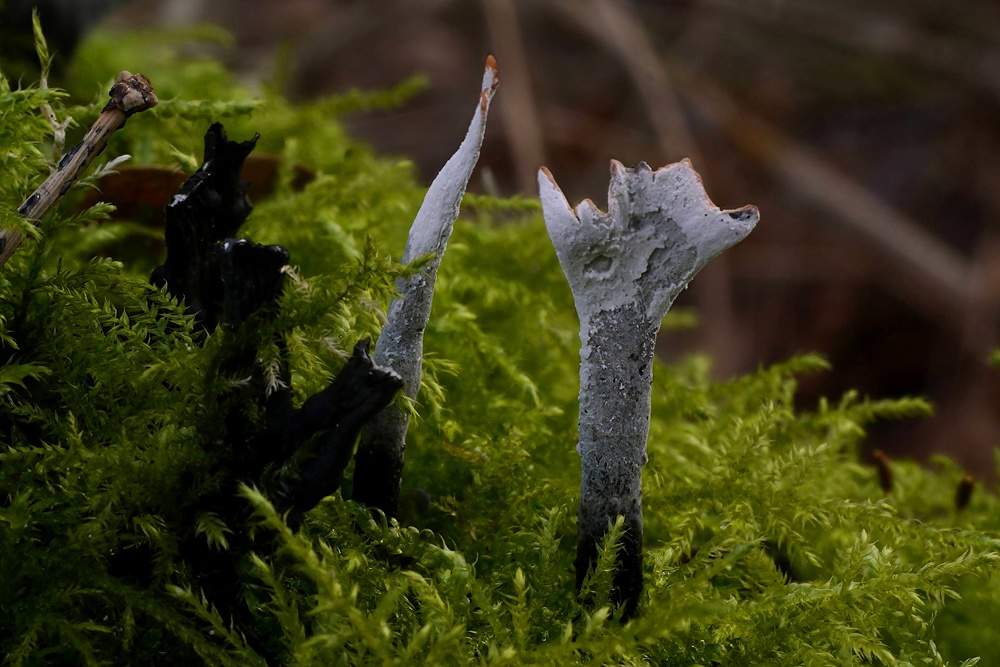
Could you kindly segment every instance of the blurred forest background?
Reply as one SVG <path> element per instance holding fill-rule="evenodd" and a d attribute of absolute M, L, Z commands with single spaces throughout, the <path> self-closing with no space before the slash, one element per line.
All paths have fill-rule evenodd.
<path fill-rule="evenodd" d="M 604 208 L 610 158 L 657 167 L 689 156 L 716 204 L 726 209 L 756 203 L 762 221 L 749 239 L 705 268 L 676 305 L 696 309 L 699 327 L 661 335 L 660 350 L 667 359 L 695 351 L 711 354 L 716 376 L 723 379 L 806 351 L 820 352 L 833 363 L 833 372 L 802 379 L 802 406 L 855 389 L 872 397 L 925 396 L 938 406 L 935 418 L 875 427 L 871 444 L 894 456 L 924 457 L 938 450 L 952 455 L 980 479 L 992 481 L 1000 424 L 1000 370 L 989 367 L 1000 309 L 1000 3 L 982 0 L 349 0 L 49 0 L 42 23 L 67 54 L 81 31 L 100 23 L 112 29 L 214 23 L 232 32 L 236 45 L 213 52 L 249 83 L 274 80 L 277 72 L 288 96 L 303 99 L 353 88 L 386 88 L 415 74 L 426 75 L 429 87 L 403 108 L 349 118 L 350 131 L 383 153 L 411 158 L 427 184 L 463 136 L 486 54 L 496 55 L 502 77 L 473 191 L 534 197 L 537 166 L 548 165 L 573 203 L 588 196 Z M 15 26 L 19 0 L 7 0 L 5 40 Z"/>

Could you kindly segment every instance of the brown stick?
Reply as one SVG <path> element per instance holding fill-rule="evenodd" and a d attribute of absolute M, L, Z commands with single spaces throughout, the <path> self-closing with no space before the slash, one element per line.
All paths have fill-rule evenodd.
<path fill-rule="evenodd" d="M 109 92 L 110 99 L 93 125 L 80 143 L 63 156 L 54 172 L 31 194 L 19 208 L 18 213 L 26 219 L 37 224 L 56 204 L 93 160 L 104 150 L 111 135 L 123 126 L 132 114 L 154 107 L 159 102 L 148 79 L 142 75 L 123 71 L 118 74 L 116 82 Z M 24 236 L 14 229 L 2 229 L 0 233 L 0 268 L 6 263 L 22 242 Z"/>

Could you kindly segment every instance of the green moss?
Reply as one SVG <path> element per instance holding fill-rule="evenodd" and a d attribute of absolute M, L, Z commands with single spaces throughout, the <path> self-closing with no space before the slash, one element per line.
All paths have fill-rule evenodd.
<path fill-rule="evenodd" d="M 944 461 L 935 470 L 894 462 L 894 489 L 884 497 L 874 469 L 857 462 L 865 427 L 873 420 L 927 414 L 922 401 L 867 401 L 851 395 L 802 413 L 793 407 L 797 374 L 829 370 L 821 359 L 805 356 L 719 385 L 709 380 L 707 359 L 696 357 L 656 369 L 644 502 L 647 584 L 636 620 L 622 626 L 607 603 L 618 530 L 611 531 L 579 603 L 573 589 L 574 521 L 579 481 L 575 428 L 579 341 L 571 296 L 534 203 L 470 196 L 439 274 L 433 315 L 425 337 L 425 375 L 409 434 L 404 485 L 431 495 L 425 512 L 413 501 L 403 525 L 386 522 L 339 496 L 328 497 L 293 533 L 249 480 L 239 493 L 256 518 L 246 526 L 224 526 L 212 514 L 188 512 L 202 496 L 220 491 L 215 473 L 223 381 L 214 372 L 224 332 L 201 338 L 181 306 L 147 284 L 148 267 L 87 256 L 108 229 L 103 205 L 75 215 L 71 197 L 0 272 L 0 649 L 6 664 L 262 664 L 265 652 L 288 664 L 378 664 L 935 665 L 1000 654 L 1000 634 L 984 623 L 998 611 L 1000 588 L 994 575 L 1000 515 L 996 497 L 976 491 L 964 513 L 953 510 L 959 470 Z M 135 116 L 108 149 L 108 158 L 129 151 L 139 163 L 191 166 L 210 119 L 225 118 L 230 136 L 239 140 L 261 132 L 261 149 L 281 156 L 286 178 L 257 207 L 244 231 L 257 242 L 285 244 L 296 267 L 283 296 L 277 326 L 287 341 L 297 401 L 319 390 L 340 367 L 356 339 L 377 334 L 396 279 L 411 269 L 396 263 L 422 194 L 407 163 L 379 157 L 347 137 L 332 115 L 359 102 L 333 99 L 295 107 L 268 90 L 251 99 L 214 60 L 178 60 L 178 37 L 99 35 L 83 47 L 68 84 L 72 95 L 97 100 L 118 68 L 149 75 L 164 101 L 155 113 Z M 59 91 L 14 90 L 3 81 L 0 97 L 0 225 L 19 224 L 15 208 L 48 172 L 50 132 L 38 109 L 43 100 L 84 127 L 99 107 L 73 107 Z M 215 549 L 226 549 L 231 531 L 254 532 L 259 550 L 239 560 L 248 614 L 236 624 L 197 588 L 178 545 L 192 531 Z M 116 570 L 124 553 L 151 563 L 143 581 Z M 301 191 L 290 186 L 293 164 L 305 164 L 317 177 Z M 146 238 L 126 225 L 117 228 L 120 241 Z"/>

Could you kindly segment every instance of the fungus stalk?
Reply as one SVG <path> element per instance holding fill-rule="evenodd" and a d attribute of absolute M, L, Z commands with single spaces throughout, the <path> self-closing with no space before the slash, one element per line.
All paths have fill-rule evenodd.
<path fill-rule="evenodd" d="M 581 352 L 578 450 L 582 471 L 575 578 L 579 589 L 596 558 L 599 542 L 620 515 L 625 529 L 614 578 L 614 603 L 622 605 L 625 619 L 634 614 L 642 588 L 642 545 L 641 470 L 647 459 L 646 446 L 650 423 L 652 367 L 656 334 L 662 320 L 675 298 L 709 260 L 744 239 L 754 227 L 760 215 L 754 206 L 724 212 L 713 205 L 687 159 L 652 172 L 644 162 L 632 170 L 613 160 L 606 215 L 587 199 L 573 211 L 548 169 L 541 168 L 538 180 L 546 226 L 572 291 L 580 323 Z"/>
<path fill-rule="evenodd" d="M 386 322 L 377 341 L 373 357 L 376 364 L 391 368 L 403 378 L 405 395 L 414 401 L 420 386 L 423 336 L 430 314 L 437 271 L 458 214 L 463 195 L 478 159 L 484 135 L 489 105 L 499 83 L 497 64 L 493 57 L 488 56 L 478 103 L 471 123 L 463 142 L 433 181 L 411 227 L 402 260 L 405 264 L 429 255 L 434 256 L 421 272 L 396 284 L 400 297 L 391 302 Z M 379 413 L 363 430 L 358 447 L 353 485 L 353 498 L 392 517 L 397 517 L 406 433 L 410 416 L 395 405 L 391 405 Z"/>

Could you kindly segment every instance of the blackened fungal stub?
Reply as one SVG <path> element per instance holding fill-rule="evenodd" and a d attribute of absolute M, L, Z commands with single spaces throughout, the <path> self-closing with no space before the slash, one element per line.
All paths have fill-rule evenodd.
<path fill-rule="evenodd" d="M 79 143 L 62 156 L 57 166 L 57 169 L 65 169 L 73 157 L 80 148 L 80 144 Z M 92 146 L 88 149 L 92 151 L 94 147 Z"/>
<path fill-rule="evenodd" d="M 264 411 L 264 428 L 256 431 L 242 430 L 227 419 L 227 432 L 221 459 L 213 472 L 218 491 L 198 498 L 195 504 L 181 511 L 181 527 L 188 529 L 179 549 L 199 588 L 225 616 L 238 618 L 245 629 L 257 627 L 247 608 L 241 573 L 246 553 L 252 552 L 266 557 L 269 542 L 255 539 L 252 532 L 241 529 L 250 518 L 250 509 L 236 491 L 240 482 L 260 487 L 292 528 L 298 525 L 305 513 L 338 488 L 351 457 L 359 430 L 369 418 L 390 403 L 403 382 L 393 371 L 375 365 L 368 353 L 369 340 L 361 340 L 350 359 L 328 388 L 309 398 L 298 410 L 293 408 L 288 387 L 266 397 L 259 366 L 248 384 L 249 401 Z M 232 530 L 228 550 L 214 550 L 191 528 L 203 512 L 212 512 Z M 271 658 L 269 665 L 279 662 L 266 645 L 251 633 L 246 639 L 255 650 Z M 138 553 L 145 564 L 152 561 L 148 554 Z M 246 416 L 234 405 L 234 418 Z M 244 418 L 239 424 L 251 423 Z"/>
<path fill-rule="evenodd" d="M 381 410 L 388 406 L 397 392 L 403 387 L 403 379 L 391 369 L 378 366 L 369 355 L 369 339 L 364 339 L 356 344 L 351 357 L 334 380 L 327 388 L 311 397 L 290 417 L 290 431 L 299 442 L 286 470 L 298 481 L 288 485 L 287 497 L 277 505 L 282 510 L 293 510 L 293 519 L 317 505 L 321 499 L 335 492 L 340 486 L 344 472 L 352 456 L 355 442 L 363 425 Z M 311 436 L 321 433 L 317 440 Z"/>
<path fill-rule="evenodd" d="M 32 209 L 40 201 L 40 195 L 37 193 L 33 193 L 18 209 L 18 213 L 24 217 L 29 217 Z"/>
<path fill-rule="evenodd" d="M 158 286 L 166 285 L 170 293 L 185 302 L 189 313 L 195 314 L 202 326 L 209 331 L 214 330 L 224 312 L 224 290 L 216 245 L 234 236 L 253 209 L 247 194 L 247 183 L 239 178 L 243 163 L 254 147 L 259 134 L 244 142 L 229 141 L 222 124 L 213 123 L 206 134 L 203 163 L 196 173 L 183 184 L 166 209 L 165 238 L 167 249 L 167 260 L 152 273 L 151 282 Z"/>
<path fill-rule="evenodd" d="M 971 499 L 972 493 L 974 489 L 975 479 L 972 475 L 966 475 L 960 482 L 956 490 L 955 505 L 956 511 L 961 512 L 967 507 Z"/>
<path fill-rule="evenodd" d="M 402 382 L 397 374 L 372 362 L 366 341 L 359 343 L 347 365 L 328 388 L 308 399 L 299 410 L 293 409 L 289 374 L 284 357 L 278 360 L 280 367 L 271 369 L 269 382 L 259 361 L 258 347 L 270 337 L 281 351 L 285 343 L 278 333 L 259 335 L 243 330 L 253 314 L 259 326 L 275 315 L 289 257 L 284 247 L 258 245 L 248 240 L 231 238 L 252 210 L 239 170 L 257 140 L 231 142 L 218 122 L 206 133 L 204 163 L 167 206 L 167 261 L 152 276 L 152 283 L 166 286 L 210 332 L 224 319 L 235 341 L 219 364 L 220 373 L 236 378 L 249 378 L 226 400 L 231 406 L 226 417 L 228 447 L 241 455 L 231 463 L 239 481 L 262 482 L 259 478 L 269 466 L 282 466 L 280 495 L 286 507 L 302 513 L 334 490 L 351 456 L 358 430 L 376 412 L 389 404 Z M 263 413 L 263 423 L 249 416 Z M 306 443 L 311 443 L 309 454 L 301 451 Z"/>
<path fill-rule="evenodd" d="M 289 257 L 287 250 L 277 245 L 266 246 L 253 243 L 246 239 L 227 239 L 222 243 L 215 246 L 220 266 L 224 298 L 224 313 L 229 326 L 235 330 L 255 311 L 273 306 L 280 295 L 284 284 L 284 267 L 288 265 Z"/>
<path fill-rule="evenodd" d="M 389 404 L 404 383 L 398 374 L 373 362 L 367 339 L 358 343 L 351 358 L 327 388 L 308 398 L 298 409 L 294 407 L 285 338 L 274 325 L 290 255 L 279 245 L 264 246 L 234 237 L 252 209 L 239 171 L 257 141 L 230 142 L 220 124 L 213 124 L 206 134 L 204 163 L 173 198 L 166 211 L 167 260 L 154 271 L 151 281 L 185 302 L 186 308 L 206 331 L 214 331 L 221 322 L 227 323 L 216 363 L 219 376 L 238 379 L 211 397 L 220 407 L 221 435 L 210 440 L 215 460 L 211 473 L 215 490 L 197 497 L 191 505 L 177 511 L 184 530 L 209 511 L 233 529 L 229 550 L 214 550 L 192 529 L 179 547 L 198 584 L 221 610 L 237 616 L 245 614 L 238 562 L 249 551 L 266 552 L 248 532 L 239 530 L 250 518 L 247 503 L 236 495 L 241 482 L 260 488 L 293 525 L 324 497 L 338 490 L 361 427 Z M 261 361 L 265 346 L 278 351 L 267 363 Z"/>

